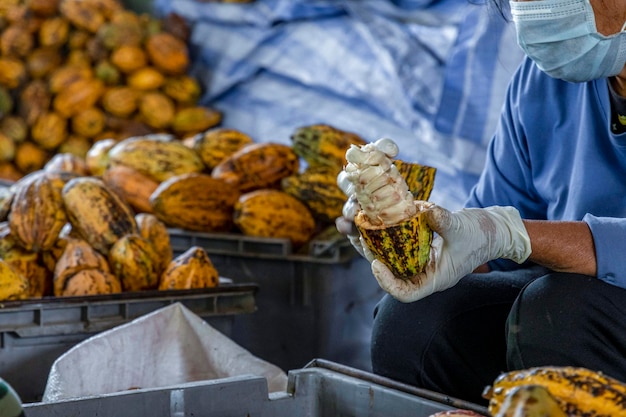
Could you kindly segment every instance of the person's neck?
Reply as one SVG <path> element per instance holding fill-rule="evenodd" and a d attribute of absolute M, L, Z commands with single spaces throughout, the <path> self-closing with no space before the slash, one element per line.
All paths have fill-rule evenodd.
<path fill-rule="evenodd" d="M 610 77 L 609 82 L 611 82 L 612 88 L 613 86 L 614 91 L 622 97 L 626 97 L 626 79 L 621 76 L 621 74 L 614 77 Z"/>

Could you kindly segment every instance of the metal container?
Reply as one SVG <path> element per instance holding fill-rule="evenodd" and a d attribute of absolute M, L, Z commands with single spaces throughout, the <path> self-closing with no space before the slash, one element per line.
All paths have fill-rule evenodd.
<path fill-rule="evenodd" d="M 461 408 L 488 415 L 487 410 L 483 407 L 434 392 L 404 385 L 366 372 L 324 360 L 314 360 L 303 368 L 289 371 L 287 391 L 268 394 L 266 379 L 256 376 L 242 376 L 190 383 L 164 388 L 138 390 L 50 403 L 34 403 L 25 405 L 24 410 L 28 417 L 94 416 L 105 417 L 167 417 L 193 416 L 198 417 L 229 417 L 234 416 L 271 417 L 426 417 L 437 412 Z"/>
<path fill-rule="evenodd" d="M 97 296 L 73 297 L 50 297 L 21 301 L 3 302 L 0 306 L 0 376 L 16 390 L 23 402 L 41 401 L 50 368 L 59 356 L 78 343 L 100 332 L 131 321 L 136 318 L 178 301 L 226 335 L 230 337 L 235 316 L 253 313 L 256 309 L 255 295 L 259 287 L 251 284 L 223 284 L 215 288 L 197 290 L 149 291 Z"/>
<path fill-rule="evenodd" d="M 288 239 L 259 238 L 233 233 L 218 234 L 193 232 L 170 228 L 170 241 L 176 255 L 194 245 L 205 249 L 220 274 L 230 277 L 235 282 L 253 282 L 260 287 L 256 299 L 258 309 L 256 313 L 239 318 L 233 325 L 232 339 L 256 355 L 286 370 L 301 368 L 315 358 L 323 358 L 367 371 L 371 368 L 369 351 L 373 309 L 383 293 L 372 275 L 369 263 L 360 257 L 345 237 L 333 230 L 317 236 L 304 248 L 295 251 Z"/>

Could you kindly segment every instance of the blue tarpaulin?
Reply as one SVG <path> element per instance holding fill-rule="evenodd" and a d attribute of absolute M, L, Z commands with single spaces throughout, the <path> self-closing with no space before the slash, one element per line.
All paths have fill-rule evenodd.
<path fill-rule="evenodd" d="M 161 15 L 174 12 L 186 18 L 191 26 L 190 48 L 194 64 L 192 71 L 207 87 L 200 103 L 220 109 L 224 113 L 223 125 L 244 131 L 260 142 L 290 143 L 290 135 L 300 126 L 323 123 L 357 133 L 367 140 L 390 137 L 400 145 L 402 159 L 436 167 L 438 171 L 431 200 L 452 209 L 459 208 L 482 168 L 486 146 L 495 127 L 507 84 L 523 55 L 516 44 L 514 29 L 494 8 L 472 0 L 260 0 L 245 4 L 231 4 L 190 0 L 154 0 L 153 13 Z"/>

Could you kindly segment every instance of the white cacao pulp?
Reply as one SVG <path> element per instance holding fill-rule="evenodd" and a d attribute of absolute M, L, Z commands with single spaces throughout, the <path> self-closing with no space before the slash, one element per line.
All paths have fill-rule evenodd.
<path fill-rule="evenodd" d="M 393 159 L 398 155 L 398 146 L 390 139 L 384 138 L 362 146 L 352 145 L 346 153 L 347 164 L 338 178 L 341 189 L 349 191 L 345 193 L 354 196 L 359 204 L 360 208 L 367 217 L 372 225 L 393 225 L 405 221 L 416 214 L 416 208 L 413 197 L 406 182 L 393 163 Z M 353 218 L 355 213 L 344 213 L 344 217 Z"/>

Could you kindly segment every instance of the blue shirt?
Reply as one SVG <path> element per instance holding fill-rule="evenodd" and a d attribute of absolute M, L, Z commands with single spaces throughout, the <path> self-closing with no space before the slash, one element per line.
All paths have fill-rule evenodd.
<path fill-rule="evenodd" d="M 584 220 L 590 227 L 595 244 L 598 278 L 626 289 L 626 165 L 626 134 L 614 135 L 610 128 L 610 106 L 607 79 L 602 79 L 584 83 L 570 83 L 550 77 L 538 69 L 530 59 L 525 59 L 511 81 L 498 127 L 488 148 L 485 168 L 466 203 L 467 207 L 484 207 L 492 205 L 510 205 L 519 209 L 522 218 L 550 220 Z"/>

